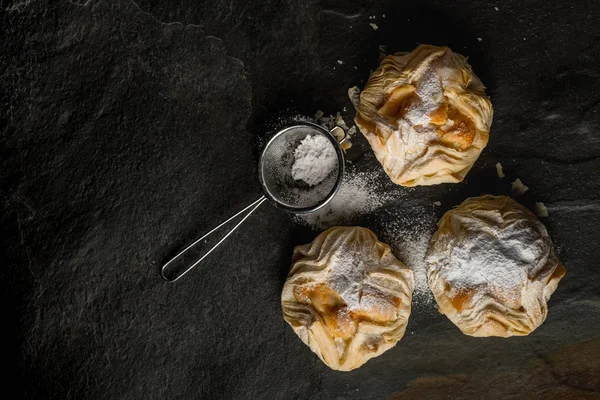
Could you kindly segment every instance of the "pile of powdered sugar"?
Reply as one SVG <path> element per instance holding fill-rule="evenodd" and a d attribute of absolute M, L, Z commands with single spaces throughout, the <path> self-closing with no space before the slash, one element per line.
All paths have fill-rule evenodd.
<path fill-rule="evenodd" d="M 449 234 L 439 237 L 435 247 L 436 251 L 430 255 L 428 261 L 434 265 L 439 274 L 455 288 L 474 288 L 482 285 L 509 289 L 519 288 L 532 272 L 545 265 L 551 252 L 551 242 L 544 227 L 536 228 L 522 216 L 515 213 L 506 216 L 495 210 L 480 210 L 471 214 L 462 211 L 460 218 L 463 232 L 468 230 L 469 236 L 457 236 Z"/>
<path fill-rule="evenodd" d="M 417 84 L 415 92 L 419 99 L 413 102 L 408 108 L 404 117 L 407 120 L 413 125 L 420 125 L 425 126 L 431 123 L 430 115 L 442 104 L 443 98 L 443 89 L 440 77 L 430 68 L 428 68 L 423 77 Z"/>
<path fill-rule="evenodd" d="M 361 295 L 366 275 L 368 271 L 369 263 L 365 263 L 364 255 L 362 249 L 353 249 L 344 247 L 343 253 L 339 251 L 330 259 L 333 263 L 328 278 L 329 283 L 332 289 L 336 291 L 344 300 L 350 309 L 356 309 L 360 307 L 361 299 Z"/>
<path fill-rule="evenodd" d="M 310 186 L 314 186 L 322 182 L 336 167 L 338 161 L 336 153 L 332 143 L 326 138 L 320 135 L 307 135 L 300 143 L 294 151 L 294 162 L 292 166 L 292 176 L 294 180 L 302 180 Z"/>

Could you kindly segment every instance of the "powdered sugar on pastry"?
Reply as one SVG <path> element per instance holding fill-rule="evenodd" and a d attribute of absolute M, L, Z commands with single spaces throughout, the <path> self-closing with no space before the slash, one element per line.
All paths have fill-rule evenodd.
<path fill-rule="evenodd" d="M 488 196 L 468 199 L 456 208 L 447 212 L 438 224 L 439 228 L 431 240 L 427 258 L 429 284 L 441 311 L 466 334 L 474 336 L 503 336 L 526 335 L 538 327 L 544 320 L 547 314 L 547 302 L 564 274 L 564 269 L 557 258 L 547 230 L 535 215 L 507 196 Z"/>
<path fill-rule="evenodd" d="M 376 236 L 368 229 L 359 227 L 334 227 L 322 233 L 311 244 L 296 247 L 292 261 L 292 267 L 282 291 L 282 306 L 285 319 L 304 342 L 331 368 L 345 371 L 354 369 L 394 346 L 404 333 L 410 312 L 413 287 L 413 273 L 396 259 L 386 244 L 378 241 Z"/>
<path fill-rule="evenodd" d="M 371 76 L 361 95 L 356 117 L 357 125 L 369 142 L 377 158 L 392 181 L 403 186 L 432 185 L 447 182 L 461 182 L 487 143 L 492 119 L 492 105 L 485 95 L 483 84 L 473 73 L 465 58 L 446 47 L 421 45 L 411 53 L 399 53 L 385 57 L 378 68 Z"/>
<path fill-rule="evenodd" d="M 414 125 L 428 126 L 431 122 L 431 115 L 435 110 L 439 108 L 442 103 L 443 97 L 442 85 L 440 77 L 436 74 L 435 70 L 428 68 L 424 74 L 423 78 L 416 87 L 415 94 L 419 97 L 407 107 L 404 118 Z"/>

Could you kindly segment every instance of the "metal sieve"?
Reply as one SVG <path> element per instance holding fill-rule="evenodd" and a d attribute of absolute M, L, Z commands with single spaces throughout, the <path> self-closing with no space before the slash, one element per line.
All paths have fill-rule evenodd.
<path fill-rule="evenodd" d="M 344 156 L 340 145 L 347 140 L 347 134 L 339 125 L 328 131 L 319 125 L 304 122 L 279 131 L 269 140 L 261 154 L 258 169 L 259 179 L 263 192 L 262 196 L 244 208 L 215 227 L 181 251 L 161 267 L 161 274 L 164 279 L 171 282 L 176 281 L 199 264 L 234 232 L 261 204 L 267 200 L 276 207 L 291 213 L 300 214 L 312 212 L 326 205 L 336 194 L 342 181 L 344 170 Z M 337 164 L 324 180 L 317 185 L 311 186 L 302 181 L 294 180 L 292 176 L 292 166 L 294 162 L 294 151 L 303 139 L 309 135 L 319 135 L 328 139 L 337 156 Z M 194 256 L 191 254 L 198 244 L 207 240 L 212 235 L 227 229 L 230 225 L 234 225 L 218 242 L 205 252 L 200 252 Z M 189 266 L 185 261 L 192 255 L 193 260 Z"/>

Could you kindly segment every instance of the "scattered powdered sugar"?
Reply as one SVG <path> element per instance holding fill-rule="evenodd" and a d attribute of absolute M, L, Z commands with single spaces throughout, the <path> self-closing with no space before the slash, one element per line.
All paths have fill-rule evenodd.
<path fill-rule="evenodd" d="M 337 164 L 337 158 L 335 150 L 331 142 L 323 136 L 317 135 L 313 136 L 307 135 L 300 143 L 294 151 L 294 162 L 292 166 L 292 176 L 294 180 L 301 180 L 311 186 L 317 185 L 325 179 L 335 168 Z"/>
<path fill-rule="evenodd" d="M 314 212 L 292 217 L 298 222 L 309 226 L 317 231 L 340 225 L 355 224 L 355 219 L 368 215 L 376 215 L 378 220 L 374 222 L 373 230 L 383 242 L 388 244 L 397 258 L 413 271 L 415 282 L 413 297 L 414 304 L 427 305 L 432 302 L 433 297 L 428 286 L 425 260 L 425 256 L 435 223 L 433 218 L 411 206 L 401 206 L 403 200 L 413 189 L 388 187 L 381 183 L 380 171 L 373 171 L 361 172 L 349 171 L 346 175 L 336 196 L 324 207 Z M 353 271 L 344 271 L 349 279 L 355 279 Z M 349 262 L 349 269 L 358 267 Z"/>
<path fill-rule="evenodd" d="M 426 305 L 431 304 L 433 300 L 433 296 L 429 288 L 427 277 L 427 266 L 425 260 L 431 234 L 430 232 L 433 226 L 433 221 L 430 222 L 424 215 L 407 214 L 394 219 L 390 218 L 385 221 L 381 239 L 386 241 L 390 246 L 397 258 L 413 271 L 415 285 L 413 295 L 413 304 Z"/>
<path fill-rule="evenodd" d="M 317 211 L 293 217 L 299 222 L 310 226 L 314 229 L 326 229 L 330 227 L 350 222 L 352 218 L 370 213 L 374 211 L 396 196 L 392 192 L 383 190 L 378 190 L 377 180 L 378 172 L 357 172 L 353 173 L 347 173 L 342 181 L 339 191 L 329 203 Z"/>

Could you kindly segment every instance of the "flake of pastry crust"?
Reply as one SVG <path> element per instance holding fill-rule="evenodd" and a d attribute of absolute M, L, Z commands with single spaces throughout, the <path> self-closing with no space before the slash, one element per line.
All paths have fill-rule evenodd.
<path fill-rule="evenodd" d="M 501 178 L 505 177 L 505 176 L 503 172 L 503 168 L 500 162 L 496 163 L 496 170 L 498 178 Z"/>
<path fill-rule="evenodd" d="M 547 217 L 548 215 L 548 210 L 544 203 L 540 202 L 536 202 L 535 205 L 535 214 L 540 217 Z"/>
<path fill-rule="evenodd" d="M 341 115 L 342 114 L 338 111 L 336 114 L 335 119 L 335 124 L 343 128 L 346 130 L 349 128 Z"/>
<path fill-rule="evenodd" d="M 372 30 L 377 30 L 379 27 L 374 23 L 370 23 L 370 26 L 374 29 Z"/>
<path fill-rule="evenodd" d="M 518 177 L 514 182 L 511 183 L 511 188 L 514 196 L 519 196 L 525 193 L 530 188 L 525 185 L 522 182 Z"/>
<path fill-rule="evenodd" d="M 357 109 L 360 99 L 360 95 L 361 91 L 359 87 L 358 86 L 354 86 L 350 88 L 349 88 L 347 92 L 349 98 L 355 109 Z"/>

